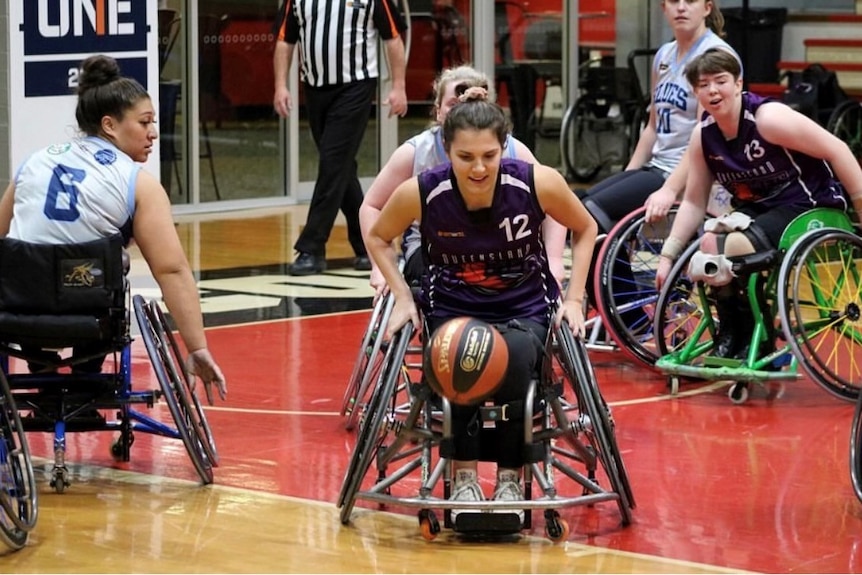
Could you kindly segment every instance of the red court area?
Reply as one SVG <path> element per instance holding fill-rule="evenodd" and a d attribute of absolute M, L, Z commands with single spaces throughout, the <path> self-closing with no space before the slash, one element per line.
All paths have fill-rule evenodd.
<path fill-rule="evenodd" d="M 569 541 L 736 569 L 770 572 L 852 573 L 862 571 L 862 504 L 855 497 L 849 480 L 848 457 L 852 404 L 835 399 L 806 379 L 786 385 L 785 395 L 771 402 L 755 391 L 746 405 L 732 405 L 723 386 L 683 385 L 679 397 L 669 397 L 664 377 L 627 361 L 619 352 L 591 354 L 602 392 L 612 407 L 617 436 L 637 503 L 631 526 L 621 528 L 614 504 L 571 508 L 561 511 L 572 527 Z M 338 410 L 370 312 L 352 312 L 210 329 L 210 344 L 229 379 L 229 399 L 206 411 L 222 458 L 215 474 L 215 483 L 334 503 L 353 444 L 354 432 L 346 431 Z M 163 438 L 137 437 L 129 470 L 192 480 L 196 479 L 180 442 Z M 67 458 L 112 467 L 107 434 L 70 434 Z M 140 382 L 150 368 L 138 340 L 134 345 L 134 372 Z M 32 435 L 33 453 L 47 457 L 51 447 L 48 435 Z M 164 405 L 151 410 L 159 417 L 169 418 Z M 541 537 L 541 525 L 532 528 Z"/>

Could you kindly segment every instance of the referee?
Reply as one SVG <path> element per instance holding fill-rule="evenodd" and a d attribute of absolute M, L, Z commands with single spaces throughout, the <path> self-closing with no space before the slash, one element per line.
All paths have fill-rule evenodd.
<path fill-rule="evenodd" d="M 407 109 L 405 86 L 405 52 L 401 35 L 407 27 L 392 0 L 285 0 L 279 10 L 274 57 L 274 110 L 285 118 L 293 105 L 287 81 L 295 47 L 299 46 L 300 69 L 310 127 L 319 154 L 317 177 L 305 227 L 294 245 L 297 255 L 289 270 L 291 275 L 312 275 L 326 270 L 325 247 L 340 208 L 347 220 L 348 238 L 355 253 L 354 268 L 366 272 L 371 266 L 362 238 L 358 214 L 364 195 L 358 179 L 356 156 L 367 125 L 379 77 L 378 37 L 383 40 L 391 72 L 392 88 L 384 103 L 390 107 L 389 115 L 403 116 Z"/>

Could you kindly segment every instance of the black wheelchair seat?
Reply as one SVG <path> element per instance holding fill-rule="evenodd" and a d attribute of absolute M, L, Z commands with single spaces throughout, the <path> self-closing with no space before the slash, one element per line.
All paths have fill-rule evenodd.
<path fill-rule="evenodd" d="M 125 268 L 122 236 L 114 236 L 80 244 L 61 245 L 35 244 L 8 238 L 0 238 L 0 341 L 22 345 L 62 348 L 85 344 L 116 341 L 119 345 L 124 344 L 127 324 Z"/>
<path fill-rule="evenodd" d="M 121 234 L 85 243 L 62 245 L 37 244 L 6 238 L 0 239 L 0 380 L 8 387 L 8 405 L 22 412 L 21 425 L 24 431 L 54 432 L 54 461 L 50 485 L 59 493 L 71 484 L 65 460 L 67 431 L 114 431 L 119 433 L 109 450 L 116 461 L 129 461 L 135 431 L 182 440 L 202 483 L 210 484 L 219 458 L 202 408 L 182 367 L 183 354 L 157 301 L 145 302 L 141 296 L 131 297 L 127 279 L 128 261 Z M 133 311 L 160 389 L 136 390 L 132 384 L 131 315 Z M 135 406 L 153 407 L 160 399 L 167 403 L 175 428 L 136 410 Z M 12 357 L 27 361 L 27 372 L 16 371 L 8 358 Z M 61 350 L 72 348 L 72 354 L 61 358 Z"/>

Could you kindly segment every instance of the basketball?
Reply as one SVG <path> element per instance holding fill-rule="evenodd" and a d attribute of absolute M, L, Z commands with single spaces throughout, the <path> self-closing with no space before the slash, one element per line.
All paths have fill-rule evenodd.
<path fill-rule="evenodd" d="M 498 330 L 489 323 L 470 317 L 459 317 L 447 321 L 435 330 L 423 354 L 423 371 L 433 390 L 453 403 L 461 405 L 471 405 L 481 402 L 493 395 L 501 385 L 508 366 L 508 351 L 507 344 Z"/>

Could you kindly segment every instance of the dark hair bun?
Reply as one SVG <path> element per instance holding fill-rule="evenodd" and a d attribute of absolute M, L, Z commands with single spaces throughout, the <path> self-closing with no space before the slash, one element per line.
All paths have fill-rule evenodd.
<path fill-rule="evenodd" d="M 121 77 L 121 71 L 119 65 L 115 59 L 104 55 L 95 55 L 84 60 L 81 65 L 82 72 L 78 79 L 78 93 L 79 95 L 93 88 L 111 83 Z"/>

